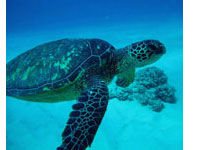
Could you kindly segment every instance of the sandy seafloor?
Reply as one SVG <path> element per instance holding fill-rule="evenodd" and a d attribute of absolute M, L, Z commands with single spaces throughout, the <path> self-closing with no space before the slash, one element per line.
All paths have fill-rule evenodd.
<path fill-rule="evenodd" d="M 145 39 L 158 39 L 166 45 L 167 53 L 157 62 L 152 65 L 163 69 L 169 78 L 169 84 L 175 86 L 177 91 L 176 94 L 177 100 L 177 104 L 165 104 L 165 107 L 163 111 L 159 113 L 151 111 L 149 108 L 142 106 L 136 101 L 119 101 L 116 99 L 110 100 L 108 108 L 104 118 L 92 144 L 92 150 L 183 150 L 183 80 L 182 75 L 183 71 L 182 66 L 183 47 L 183 43 L 182 39 L 183 35 L 181 21 L 174 20 L 170 20 L 167 22 L 163 22 L 163 24 L 154 22 L 147 24 L 119 24 L 103 26 L 90 27 L 58 29 L 46 31 L 38 31 L 22 33 L 7 33 L 7 62 L 19 54 L 37 45 L 50 41 L 65 38 L 101 38 L 108 41 L 117 48 L 125 46 L 133 42 Z M 59 103 L 37 103 L 18 100 L 13 98 L 7 97 L 7 150 L 54 150 L 61 144 L 61 134 L 65 126 L 69 114 L 71 110 L 71 105 L 76 101 L 70 101 Z M 108 86 L 115 86 L 113 83 Z"/>

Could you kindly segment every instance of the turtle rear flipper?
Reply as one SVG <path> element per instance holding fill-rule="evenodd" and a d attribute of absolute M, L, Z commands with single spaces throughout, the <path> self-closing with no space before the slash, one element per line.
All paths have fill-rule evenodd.
<path fill-rule="evenodd" d="M 70 114 L 70 117 L 67 123 L 67 125 L 62 135 L 63 138 L 61 146 L 56 149 L 59 150 L 84 150 L 89 146 L 91 146 L 93 140 L 99 126 L 105 113 L 108 103 L 108 89 L 104 81 L 98 80 L 99 79 L 95 79 L 89 82 L 89 88 L 81 93 L 80 97 L 78 98 L 77 103 L 72 106 L 73 110 Z"/>

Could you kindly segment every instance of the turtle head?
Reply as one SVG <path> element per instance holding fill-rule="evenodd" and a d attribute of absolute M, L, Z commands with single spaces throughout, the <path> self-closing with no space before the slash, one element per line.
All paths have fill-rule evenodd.
<path fill-rule="evenodd" d="M 117 72 L 120 73 L 128 70 L 132 68 L 139 67 L 143 67 L 143 66 L 151 64 L 157 61 L 162 55 L 166 53 L 166 49 L 164 45 L 160 42 L 157 40 L 142 40 L 144 41 L 137 42 L 123 48 L 121 48 L 116 51 L 117 57 Z"/>
<path fill-rule="evenodd" d="M 151 64 L 158 60 L 162 55 L 166 53 L 166 49 L 164 45 L 160 42 L 157 40 L 146 40 L 142 41 L 139 42 L 135 43 L 134 43 L 127 47 L 126 51 L 134 60 L 135 67 L 141 67 L 146 65 Z"/>

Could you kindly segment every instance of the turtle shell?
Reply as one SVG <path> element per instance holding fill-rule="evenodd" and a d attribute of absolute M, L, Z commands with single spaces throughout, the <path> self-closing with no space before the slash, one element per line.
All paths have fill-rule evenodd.
<path fill-rule="evenodd" d="M 63 39 L 43 44 L 27 51 L 13 59 L 7 63 L 6 77 L 7 91 L 7 96 L 25 96 L 37 94 L 44 92 L 53 90 L 67 85 L 72 84 L 79 78 L 89 69 L 96 67 L 100 67 L 106 63 L 112 62 L 112 58 L 114 47 L 107 42 L 99 39 Z"/>

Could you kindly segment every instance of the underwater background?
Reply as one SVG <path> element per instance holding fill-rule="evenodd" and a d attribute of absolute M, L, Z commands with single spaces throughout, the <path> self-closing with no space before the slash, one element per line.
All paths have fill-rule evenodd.
<path fill-rule="evenodd" d="M 106 40 L 117 48 L 123 47 L 135 42 L 146 39 L 156 39 L 164 43 L 167 49 L 167 53 L 158 61 L 150 66 L 155 66 L 163 70 L 168 78 L 168 83 L 176 88 L 175 96 L 177 100 L 175 104 L 165 103 L 165 108 L 160 112 L 153 111 L 147 107 L 143 106 L 137 101 L 119 101 L 117 98 L 110 100 L 106 113 L 94 139 L 92 147 L 87 149 L 98 150 L 164 150 L 183 150 L 183 12 L 183 0 L 103 0 L 99 1 L 93 0 L 7 0 L 7 62 L 18 55 L 42 43 L 64 38 L 100 38 Z M 67 121 L 72 105 L 76 101 L 70 101 L 59 103 L 37 103 L 24 101 L 13 98 L 7 97 L 6 113 L 7 117 L 7 141 L 6 145 L 8 150 L 55 150 L 61 143 L 61 134 Z M 114 82 L 109 85 L 111 90 L 116 86 Z"/>

